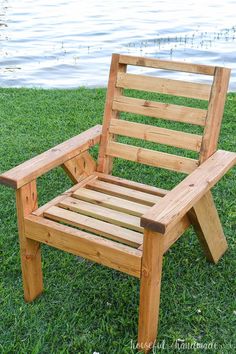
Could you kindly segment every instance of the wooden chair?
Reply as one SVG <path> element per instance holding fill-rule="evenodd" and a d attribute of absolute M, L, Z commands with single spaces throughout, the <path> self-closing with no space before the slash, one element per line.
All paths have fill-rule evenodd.
<path fill-rule="evenodd" d="M 229 69 L 225 68 L 113 54 L 110 71 L 103 125 L 98 125 L 0 175 L 0 182 L 16 189 L 16 196 L 21 256 L 25 301 L 33 301 L 43 290 L 40 242 L 88 259 L 136 277 L 140 279 L 140 301 L 138 335 L 139 347 L 148 352 L 156 339 L 159 307 L 163 255 L 192 223 L 194 227 L 209 261 L 216 263 L 227 249 L 227 244 L 214 202 L 210 190 L 236 162 L 236 154 L 232 152 L 217 150 L 217 145 L 230 73 Z M 120 178 L 111 175 L 113 158 L 120 158 L 188 174 L 186 178 L 170 191 Z M 58 166 L 62 166 L 74 183 L 73 187 L 46 204 L 38 208 L 37 199 L 36 178 Z M 123 95 L 126 88 L 137 90 L 154 92 L 208 101 L 208 110 L 139 99 Z M 212 84 L 195 83 L 127 73 L 127 65 L 207 75 L 212 77 Z M 157 118 L 201 126 L 204 134 L 199 135 L 118 119 L 121 111 L 153 117 L 153 122 L 157 122 Z M 198 152 L 199 159 L 195 159 L 144 148 L 114 141 L 117 136 L 124 136 Z M 97 164 L 87 150 L 95 144 L 99 144 L 99 156 Z"/>

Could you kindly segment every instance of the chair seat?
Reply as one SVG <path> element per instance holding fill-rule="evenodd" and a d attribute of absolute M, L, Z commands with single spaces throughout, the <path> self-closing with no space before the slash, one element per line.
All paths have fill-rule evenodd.
<path fill-rule="evenodd" d="M 143 229 L 140 225 L 140 217 L 163 196 L 168 192 L 158 188 L 100 173 L 94 173 L 86 178 L 81 182 L 74 186 L 68 191 L 57 197 L 45 205 L 34 212 L 35 215 L 74 227 L 115 241 L 138 249 L 143 244 Z"/>
<path fill-rule="evenodd" d="M 143 250 L 143 229 L 140 225 L 140 218 L 145 213 L 164 196 L 169 192 L 166 190 L 102 173 L 94 172 L 65 192 L 39 208 L 25 218 L 25 232 L 29 238 L 85 258 L 140 278 L 141 274 L 141 262 Z M 165 235 L 164 244 L 165 253 L 190 225 L 187 216 L 184 216 L 175 229 Z"/>

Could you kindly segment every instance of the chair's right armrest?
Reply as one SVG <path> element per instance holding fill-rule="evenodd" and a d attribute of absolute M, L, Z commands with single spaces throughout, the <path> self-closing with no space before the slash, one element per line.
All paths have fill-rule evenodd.
<path fill-rule="evenodd" d="M 61 165 L 68 160 L 87 150 L 92 146 L 98 143 L 100 143 L 102 127 L 101 125 L 97 125 L 84 132 L 72 138 L 29 160 L 23 163 L 0 175 L 0 183 L 11 187 L 17 189 L 30 182 L 45 173 L 56 167 Z"/>
<path fill-rule="evenodd" d="M 194 205 L 201 197 L 215 185 L 228 170 L 236 164 L 236 153 L 220 150 L 218 150 L 174 188 L 170 191 L 141 217 L 141 226 L 148 229 L 164 234 L 174 227 L 180 220 Z"/>

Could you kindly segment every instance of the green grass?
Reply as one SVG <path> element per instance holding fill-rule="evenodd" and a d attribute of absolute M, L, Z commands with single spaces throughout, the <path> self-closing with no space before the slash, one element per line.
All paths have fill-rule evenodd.
<path fill-rule="evenodd" d="M 0 186 L 0 341 L 0 353 L 74 353 L 89 354 L 95 352 L 102 354 L 124 353 L 136 353 L 130 346 L 130 340 L 136 341 L 138 314 L 139 292 L 139 280 L 43 245 L 42 247 L 45 293 L 32 304 L 26 304 L 23 299 L 17 230 L 14 191 L 3 186 Z M 234 353 L 236 349 L 236 242 L 235 234 L 236 224 L 235 196 L 236 192 L 236 172 L 234 168 L 217 185 L 213 191 L 214 196 L 229 244 L 229 250 L 216 266 L 206 261 L 194 232 L 190 230 L 174 245 L 164 258 L 159 335 L 159 343 L 165 343 L 165 349 L 157 351 L 170 354 L 179 351 L 171 345 L 180 338 L 190 344 L 197 342 L 208 344 L 214 343 L 215 349 L 204 350 L 205 353 Z M 105 93 L 104 89 L 81 89 L 74 90 L 0 89 L 0 173 L 102 121 Z M 175 173 L 127 162 L 118 159 L 114 166 L 114 174 L 145 183 L 167 188 L 171 188 L 184 177 Z M 56 169 L 38 180 L 40 205 L 72 185 L 61 169 Z M 219 148 L 236 151 L 235 135 L 236 127 L 236 94 L 228 94 Z M 178 124 L 154 121 L 162 126 L 168 126 L 176 128 Z M 186 349 L 184 353 L 201 353 L 201 350 Z M 149 122 L 148 118 L 141 117 L 141 121 Z M 188 126 L 181 125 L 182 129 L 190 130 Z M 93 149 L 93 155 L 97 155 L 97 149 Z M 203 107 L 199 100 L 197 107 Z"/>

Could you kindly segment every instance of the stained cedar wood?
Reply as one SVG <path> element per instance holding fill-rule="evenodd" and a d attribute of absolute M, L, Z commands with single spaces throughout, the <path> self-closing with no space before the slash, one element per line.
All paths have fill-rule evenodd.
<path fill-rule="evenodd" d="M 97 125 L 78 135 L 41 154 L 4 173 L 0 177 L 0 183 L 5 184 L 9 186 L 17 189 L 29 182 L 33 180 L 52 169 L 62 164 L 67 160 L 72 158 L 86 150 L 90 147 L 100 142 L 101 132 L 101 125 Z"/>
<path fill-rule="evenodd" d="M 144 215 L 141 219 L 141 226 L 160 232 L 164 234 L 175 225 L 202 196 L 232 167 L 236 164 L 236 153 L 220 150 L 219 150 L 201 165 L 174 188 Z"/>
<path fill-rule="evenodd" d="M 156 118 L 186 123 L 202 126 L 204 127 L 207 113 L 207 110 L 198 108 L 188 107 L 172 104 L 152 101 L 130 97 L 121 96 L 119 97 L 115 97 L 113 103 L 113 109 L 118 111 L 144 115 Z"/>
<path fill-rule="evenodd" d="M 150 141 L 156 143 L 163 144 L 180 148 L 194 151 L 199 152 L 201 147 L 202 136 L 196 134 L 192 134 L 180 131 L 163 128 L 158 127 L 150 125 L 138 123 L 122 120 L 112 119 L 110 125 L 109 131 L 115 134 L 129 137 L 141 139 L 145 141 Z"/>
<path fill-rule="evenodd" d="M 144 57 L 131 56 L 127 55 L 120 55 L 119 60 L 120 63 L 125 64 L 138 66 L 142 66 L 160 69 L 176 71 L 192 73 L 208 75 L 214 75 L 215 70 L 214 66 L 203 65 L 198 64 L 188 63 L 173 61 L 162 60 Z"/>
<path fill-rule="evenodd" d="M 85 151 L 77 156 L 65 162 L 62 166 L 62 167 L 72 181 L 73 183 L 77 183 L 85 177 L 91 175 L 96 169 L 96 163 L 92 156 L 90 155 L 88 151 Z"/>
<path fill-rule="evenodd" d="M 73 192 L 77 190 L 77 189 L 86 185 L 89 181 L 94 180 L 97 178 L 96 176 L 92 175 L 91 176 L 87 176 L 82 180 L 78 183 L 67 190 L 60 195 L 55 197 L 47 203 L 37 209 L 32 213 L 37 216 L 42 216 L 45 211 L 50 207 L 56 205 L 61 201 L 69 196 L 71 196 Z"/>
<path fill-rule="evenodd" d="M 36 209 L 38 205 L 37 196 L 36 181 L 34 180 L 16 191 L 16 202 L 18 222 L 18 226 L 20 249 L 21 263 L 23 283 L 25 301 L 29 302 L 34 300 L 38 296 L 42 293 L 43 289 L 43 280 L 41 260 L 41 256 L 40 243 L 34 240 L 28 239 L 25 232 L 25 217 L 31 213 Z"/>
<path fill-rule="evenodd" d="M 143 241 L 143 237 L 142 233 L 139 233 L 129 229 L 121 227 L 117 225 L 99 220 L 92 217 L 68 210 L 55 206 L 53 206 L 46 210 L 43 216 L 52 220 L 62 222 L 68 224 L 72 226 L 78 227 L 84 230 L 115 240 L 136 248 L 140 246 Z"/>
<path fill-rule="evenodd" d="M 162 269 L 164 236 L 149 230 L 145 230 L 144 236 L 143 252 L 140 285 L 140 293 L 139 314 L 138 337 L 138 341 L 139 349 L 144 350 L 145 354 L 150 350 L 151 346 L 155 343 L 158 324 L 159 311 Z"/>
<path fill-rule="evenodd" d="M 85 258 L 129 274 L 139 278 L 140 277 L 141 259 L 142 252 L 138 250 L 122 244 L 94 235 L 75 229 L 75 228 L 60 224 L 56 222 L 32 215 L 29 215 L 25 220 L 25 233 L 28 238 L 38 241 L 65 251 Z"/>
<path fill-rule="evenodd" d="M 190 219 L 194 227 L 204 251 L 206 256 L 208 260 L 214 263 L 217 263 L 228 247 L 227 243 L 215 204 L 212 195 L 209 190 L 198 202 L 194 204 L 190 214 Z M 214 237 L 211 236 L 214 235 Z"/>
<path fill-rule="evenodd" d="M 71 195 L 75 198 L 106 207 L 108 207 L 115 210 L 123 212 L 126 212 L 131 215 L 140 216 L 144 214 L 149 208 L 148 206 L 133 202 L 126 199 L 121 198 L 123 197 L 118 197 L 85 188 L 79 188 Z"/>
<path fill-rule="evenodd" d="M 210 101 L 205 130 L 205 137 L 201 152 L 201 161 L 208 160 L 161 200 L 156 196 L 163 194 L 160 190 L 149 186 L 145 187 L 141 184 L 116 178 L 97 175 L 98 181 L 86 181 L 86 187 L 93 189 L 101 188 L 112 195 L 118 195 L 125 199 L 135 200 L 141 204 L 152 205 L 151 199 L 158 199 L 157 204 L 148 211 L 142 219 L 142 223 L 151 229 L 144 229 L 144 239 L 143 252 L 110 240 L 40 217 L 31 214 L 37 206 L 36 184 L 34 180 L 17 190 L 17 205 L 20 239 L 23 258 L 22 266 L 24 283 L 27 301 L 32 301 L 42 290 L 40 274 L 42 265 L 34 259 L 39 260 L 38 244 L 42 242 L 60 249 L 83 257 L 137 277 L 141 279 L 138 345 L 147 353 L 151 350 L 150 345 L 155 343 L 157 332 L 157 323 L 160 299 L 160 291 L 163 253 L 182 233 L 189 225 L 189 219 L 194 215 L 199 234 L 205 244 L 205 248 L 213 261 L 217 262 L 227 247 L 220 222 L 209 190 L 236 161 L 236 154 L 222 151 L 217 152 L 209 158 L 216 148 L 228 81 L 229 72 L 221 68 L 176 62 L 166 62 L 154 59 L 113 55 L 113 61 L 109 83 L 104 120 L 103 140 L 99 157 L 101 171 L 110 173 L 112 166 L 112 157 L 106 155 L 106 145 L 110 139 L 110 146 L 117 147 L 122 145 L 113 142 L 115 135 L 107 130 L 111 119 L 118 118 L 120 109 L 125 105 L 132 106 L 133 103 L 121 102 L 122 87 L 115 87 L 116 75 L 119 70 L 119 77 L 125 81 L 131 80 L 133 88 L 152 90 L 158 88 L 153 86 L 154 82 L 158 83 L 161 92 L 207 99 L 209 92 L 209 86 L 205 85 L 186 83 L 160 79 L 156 80 L 139 76 L 142 81 L 138 82 L 133 74 L 124 75 L 126 64 L 158 67 L 163 69 L 185 71 L 210 75 L 215 75 Z M 76 227 L 80 222 L 93 230 L 100 227 L 102 233 L 121 240 L 122 237 L 113 233 L 114 225 L 98 221 L 93 222 L 88 218 L 58 207 L 51 206 L 48 212 L 55 215 L 60 211 L 59 220 L 74 223 Z M 66 154 L 65 161 L 63 152 L 58 153 L 60 157 L 53 155 L 53 163 L 50 168 L 46 158 L 46 170 L 64 163 L 68 159 L 72 159 L 83 150 L 80 145 L 76 152 L 70 147 Z M 120 212 L 110 211 L 105 214 L 111 216 L 119 222 L 133 222 L 137 226 L 137 218 L 130 216 L 123 217 Z M 135 161 L 145 158 L 149 161 L 155 160 L 157 155 L 146 155 L 143 148 L 140 153 L 135 151 Z M 205 125 L 205 113 L 194 110 L 194 120 L 199 112 L 201 119 L 192 124 Z M 77 163 L 76 158 L 67 164 L 69 175 Z M 60 205 L 66 204 L 65 199 L 74 199 L 67 196 L 59 201 Z M 172 105 L 163 113 L 167 115 L 171 114 Z M 41 170 L 30 176 L 36 178 L 38 172 L 43 173 L 44 164 Z M 85 150 L 89 147 L 91 142 L 82 145 Z M 89 212 L 94 211 L 94 205 L 90 203 Z M 164 107 L 158 106 L 155 110 L 155 114 Z M 91 143 L 99 142 L 100 134 Z M 165 235 L 152 231 L 161 229 Z M 173 168 L 174 161 L 169 159 L 169 163 Z M 137 109 L 142 112 L 142 102 Z M 167 155 L 159 154 L 159 158 L 167 157 Z M 188 209 L 193 208 L 187 217 Z M 17 188 L 18 179 L 13 186 Z M 129 235 L 134 231 L 126 230 Z M 130 153 L 135 150 L 130 150 L 124 154 Z M 76 175 L 71 177 L 77 181 Z M 114 97 L 117 102 L 112 104 Z M 100 207 L 100 211 L 107 209 Z M 140 241 L 136 239 L 138 247 Z M 24 164 L 19 167 L 24 169 Z M 96 175 L 92 174 L 91 179 Z"/>
<path fill-rule="evenodd" d="M 224 109 L 225 102 L 227 94 L 227 90 L 229 82 L 230 74 L 230 69 L 224 68 L 216 68 L 215 76 L 213 82 L 211 95 L 210 99 L 206 121 L 205 130 L 204 128 L 203 138 L 200 155 L 200 164 L 204 161 L 209 157 L 216 151 L 217 147 L 218 141 L 221 125 Z"/>
<path fill-rule="evenodd" d="M 172 229 L 165 234 L 164 241 L 164 253 L 168 251 L 171 246 L 178 240 L 189 227 L 190 226 L 190 222 L 188 217 L 186 214 Z M 143 244 L 137 249 L 142 250 L 143 250 Z"/>
<path fill-rule="evenodd" d="M 86 188 L 88 188 L 99 191 L 104 192 L 107 194 L 113 195 L 125 199 L 146 205 L 151 206 L 158 202 L 160 198 L 159 196 L 148 193 L 130 188 L 122 186 L 116 185 L 114 183 L 110 183 L 99 180 L 94 180 L 87 183 Z"/>
<path fill-rule="evenodd" d="M 125 187 L 150 194 L 154 196 L 164 196 L 167 192 L 168 194 L 168 190 L 167 190 L 149 185 L 122 178 L 119 177 L 106 174 L 98 173 L 100 172 L 95 172 L 95 174 L 98 178 L 99 180 L 111 183 L 117 185 Z"/>
<path fill-rule="evenodd" d="M 205 100 L 209 100 L 211 89 L 211 85 L 177 80 L 154 77 L 144 75 L 140 75 L 123 73 L 118 73 L 117 78 L 116 86 L 122 88 L 126 88 L 144 91 L 150 92 L 154 92 L 173 95 Z"/>
<path fill-rule="evenodd" d="M 117 211 L 97 205 L 73 198 L 69 197 L 59 202 L 58 206 L 69 210 L 78 212 L 82 214 L 90 216 L 116 225 L 129 228 L 130 229 L 141 232 L 144 230 L 140 225 L 140 218 L 123 212 Z"/>
<path fill-rule="evenodd" d="M 115 157 L 123 158 L 124 159 L 157 167 L 164 168 L 175 171 L 186 173 L 190 173 L 198 167 L 198 160 L 193 159 L 153 150 L 142 148 L 136 146 L 113 142 L 109 142 L 107 148 L 107 155 Z"/>
<path fill-rule="evenodd" d="M 98 166 L 97 170 L 100 172 L 111 173 L 112 167 L 112 158 L 106 155 L 106 147 L 109 140 L 113 140 L 115 136 L 110 136 L 109 131 L 110 120 L 119 118 L 119 112 L 112 109 L 114 97 L 119 97 L 122 93 L 123 89 L 116 86 L 118 72 L 126 72 L 126 65 L 119 63 L 119 54 L 113 54 L 110 69 L 108 84 L 106 99 L 104 114 L 103 122 L 101 143 L 99 151 Z"/>

